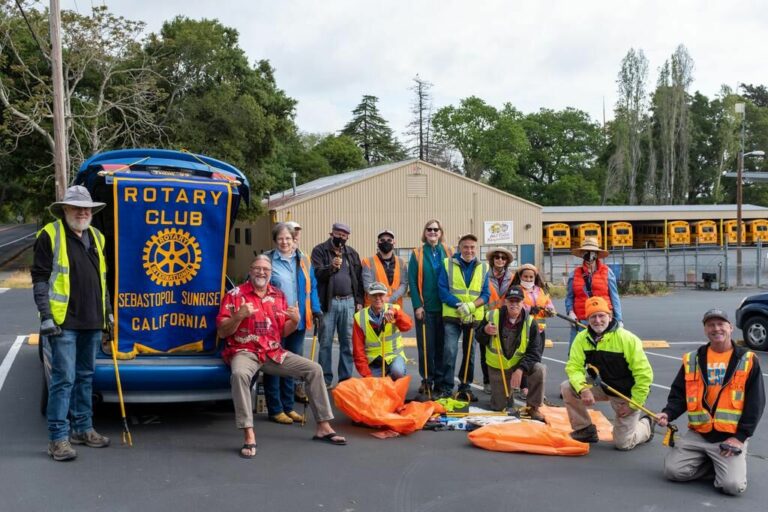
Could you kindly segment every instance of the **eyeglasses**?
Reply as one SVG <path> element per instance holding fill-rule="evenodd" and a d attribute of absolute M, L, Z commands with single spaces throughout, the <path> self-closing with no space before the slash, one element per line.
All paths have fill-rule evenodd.
<path fill-rule="evenodd" d="M 430 232 L 439 232 L 440 230 L 440 228 L 429 227 L 425 229 L 425 231 Z"/>
<path fill-rule="evenodd" d="M 251 267 L 250 271 L 254 273 L 255 274 L 266 274 L 270 272 L 271 272 L 271 268 L 259 267 Z"/>
<path fill-rule="evenodd" d="M 500 259 L 506 261 L 508 258 L 506 256 L 502 255 L 494 255 L 494 259 Z"/>

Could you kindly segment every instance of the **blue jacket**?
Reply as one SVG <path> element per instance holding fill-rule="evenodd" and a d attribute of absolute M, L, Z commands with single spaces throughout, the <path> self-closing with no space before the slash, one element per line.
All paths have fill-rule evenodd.
<path fill-rule="evenodd" d="M 438 277 L 438 288 L 440 299 L 444 304 L 455 308 L 459 306 L 462 302 L 450 292 L 449 281 L 445 265 L 441 265 Z M 470 283 L 475 267 L 482 263 L 476 258 L 468 263 L 463 260 L 458 252 L 453 257 L 460 266 L 464 279 L 465 284 Z M 487 304 L 490 297 L 490 292 L 488 282 L 488 273 L 483 280 L 482 288 L 480 298 Z"/>
<path fill-rule="evenodd" d="M 296 253 L 297 257 L 294 271 L 296 275 L 297 291 L 297 299 L 300 316 L 300 320 L 297 326 L 297 330 L 304 330 L 306 327 L 306 282 L 304 273 L 299 266 L 300 257 L 305 257 L 306 261 L 309 266 L 309 275 L 311 283 L 311 296 L 310 294 L 311 313 L 322 313 L 321 307 L 317 290 L 317 284 L 313 268 L 309 258 L 304 256 L 297 248 Z M 273 260 L 280 255 L 277 250 L 271 250 L 266 253 Z M 277 288 L 281 288 L 280 283 L 270 283 Z"/>

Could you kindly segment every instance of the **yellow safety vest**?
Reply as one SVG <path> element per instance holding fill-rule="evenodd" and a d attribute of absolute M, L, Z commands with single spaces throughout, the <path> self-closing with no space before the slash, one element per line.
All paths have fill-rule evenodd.
<path fill-rule="evenodd" d="M 58 220 L 46 225 L 37 235 L 45 231 L 48 235 L 52 245 L 53 256 L 52 261 L 52 270 L 49 280 L 49 302 L 54 322 L 59 325 L 63 324 L 66 317 L 70 293 L 70 271 L 66 240 L 66 234 L 63 221 Z M 92 237 L 95 242 L 97 250 L 101 280 L 102 314 L 106 327 L 106 314 L 105 310 L 106 294 L 106 263 L 104 255 L 104 248 L 105 238 L 101 232 L 95 228 L 89 227 Z"/>
<path fill-rule="evenodd" d="M 386 363 L 389 364 L 399 355 L 405 360 L 406 358 L 402 343 L 401 333 L 395 324 L 391 323 L 386 323 L 380 335 L 377 335 L 370 323 L 369 311 L 370 307 L 366 307 L 355 313 L 354 318 L 357 324 L 365 334 L 365 350 L 367 359 L 369 363 L 373 362 L 376 358 L 381 357 L 383 352 Z M 384 308 L 384 312 L 390 309 L 393 305 L 385 304 Z"/>
<path fill-rule="evenodd" d="M 473 302 L 480 297 L 484 280 L 489 268 L 487 263 L 480 263 L 475 266 L 471 280 L 468 287 L 465 283 L 462 271 L 460 266 L 453 257 L 444 258 L 444 266 L 447 273 L 450 293 L 456 297 L 463 303 L 468 303 Z M 443 304 L 442 307 L 442 317 L 459 318 L 456 308 Z M 478 322 L 483 319 L 485 307 L 481 306 L 476 308 L 474 315 L 474 319 Z"/>
<path fill-rule="evenodd" d="M 521 327 L 522 330 L 519 345 L 510 359 L 506 358 L 503 352 L 500 337 L 502 326 L 499 325 L 500 309 L 496 309 L 488 312 L 486 319 L 498 327 L 498 334 L 492 337 L 491 342 L 486 348 L 486 353 L 485 358 L 488 366 L 499 370 L 503 369 L 507 370 L 517 365 L 526 353 L 529 340 L 528 335 L 533 319 L 530 314 L 526 315 L 525 321 Z"/>

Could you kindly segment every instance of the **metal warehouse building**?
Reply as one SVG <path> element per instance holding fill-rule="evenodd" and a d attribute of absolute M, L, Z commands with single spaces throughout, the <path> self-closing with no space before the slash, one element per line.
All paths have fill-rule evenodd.
<path fill-rule="evenodd" d="M 293 220 L 302 226 L 301 249 L 309 254 L 313 247 L 327 239 L 332 224 L 337 221 L 349 224 L 352 231 L 349 244 L 363 257 L 376 253 L 376 233 L 385 228 L 395 232 L 398 254 L 407 258 L 412 248 L 420 245 L 423 226 L 429 219 L 438 218 L 444 226 L 446 243 L 455 245 L 460 235 L 471 232 L 479 238 L 482 259 L 490 247 L 501 246 L 510 249 L 517 257 L 517 264 L 540 262 L 542 239 L 542 207 L 536 204 L 417 159 L 412 159 L 321 178 L 271 196 L 261 203 L 267 213 L 252 223 L 237 222 L 230 243 L 229 275 L 234 278 L 245 275 L 253 256 L 273 247 L 270 230 L 277 222 Z"/>

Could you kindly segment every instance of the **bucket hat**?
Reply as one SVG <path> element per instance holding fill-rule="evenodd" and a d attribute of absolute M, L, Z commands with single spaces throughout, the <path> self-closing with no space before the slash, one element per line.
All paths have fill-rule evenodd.
<path fill-rule="evenodd" d="M 64 198 L 60 201 L 52 203 L 49 207 L 49 210 L 53 216 L 60 219 L 64 217 L 63 206 L 66 205 L 84 208 L 91 208 L 94 215 L 105 207 L 105 203 L 92 201 L 89 191 L 83 186 L 79 185 L 75 185 L 66 190 Z"/>

